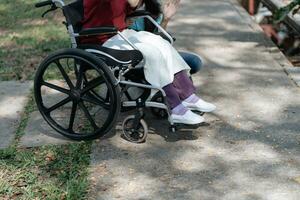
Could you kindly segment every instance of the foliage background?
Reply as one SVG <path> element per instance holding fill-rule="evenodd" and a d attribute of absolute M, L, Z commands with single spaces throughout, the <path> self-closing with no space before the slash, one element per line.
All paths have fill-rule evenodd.
<path fill-rule="evenodd" d="M 51 52 L 57 49 L 64 48 L 69 46 L 68 36 L 65 27 L 61 23 L 64 19 L 60 11 L 53 13 L 51 13 L 44 18 L 40 17 L 47 8 L 35 8 L 34 4 L 38 2 L 37 0 L 1 0 L 0 3 L 0 80 L 23 80 L 32 79 L 35 70 L 43 58 Z"/>

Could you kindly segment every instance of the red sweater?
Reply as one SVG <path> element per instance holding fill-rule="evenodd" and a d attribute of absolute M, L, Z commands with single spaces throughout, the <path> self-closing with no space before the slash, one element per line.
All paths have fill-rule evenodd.
<path fill-rule="evenodd" d="M 127 0 L 84 0 L 83 5 L 84 3 L 84 18 L 82 22 L 84 28 L 89 28 L 105 26 L 114 26 L 120 31 L 121 31 L 127 28 L 126 19 L 126 15 L 132 11 L 129 4 L 128 4 Z M 82 37 L 80 41 L 83 43 L 103 43 L 113 35 L 103 35 L 101 36 L 96 36 Z"/>

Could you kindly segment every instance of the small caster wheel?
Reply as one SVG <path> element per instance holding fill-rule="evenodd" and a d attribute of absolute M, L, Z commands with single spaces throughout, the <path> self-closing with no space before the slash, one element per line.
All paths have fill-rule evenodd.
<path fill-rule="evenodd" d="M 177 131 L 177 127 L 175 125 L 171 125 L 169 129 L 170 132 L 175 133 Z"/>
<path fill-rule="evenodd" d="M 153 108 L 152 106 L 151 110 L 152 114 L 160 119 L 166 119 L 168 116 L 168 114 L 166 110 L 159 108 Z M 151 99 L 151 101 L 161 103 L 165 102 L 164 101 L 163 94 L 162 96 L 161 92 L 159 92 L 155 94 Z"/>
<path fill-rule="evenodd" d="M 127 140 L 134 143 L 141 143 L 145 142 L 148 132 L 148 127 L 144 119 L 140 119 L 139 123 L 137 127 L 137 129 L 134 125 L 135 117 L 134 115 L 130 115 L 124 119 L 122 126 L 123 131 L 123 135 L 125 138 Z"/>

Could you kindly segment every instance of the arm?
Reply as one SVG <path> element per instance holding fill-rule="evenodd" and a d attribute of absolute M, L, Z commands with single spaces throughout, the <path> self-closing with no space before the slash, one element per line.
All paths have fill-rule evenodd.
<path fill-rule="evenodd" d="M 137 7 L 141 2 L 141 0 L 127 0 L 130 6 L 133 8 Z"/>
<path fill-rule="evenodd" d="M 163 16 L 163 20 L 161 24 L 162 28 L 166 29 L 169 21 L 170 20 L 166 18 L 164 17 Z"/>
<path fill-rule="evenodd" d="M 167 26 L 167 25 L 170 20 L 176 13 L 179 6 L 180 0 L 172 0 L 174 1 L 170 1 L 166 3 L 163 7 L 163 20 L 161 24 L 161 25 L 165 30 Z"/>

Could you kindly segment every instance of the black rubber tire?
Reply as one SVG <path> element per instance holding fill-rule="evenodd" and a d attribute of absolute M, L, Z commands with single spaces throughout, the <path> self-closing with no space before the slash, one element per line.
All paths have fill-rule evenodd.
<path fill-rule="evenodd" d="M 112 129 L 120 112 L 120 88 L 118 83 L 116 79 L 113 75 L 108 66 L 101 60 L 92 54 L 79 49 L 62 49 L 51 54 L 42 62 L 37 70 L 34 82 L 34 94 L 37 107 L 43 117 L 50 126 L 55 130 L 66 137 L 75 140 L 88 140 L 98 138 L 103 136 Z M 56 61 L 58 61 L 61 59 L 73 59 L 77 61 L 84 62 L 90 66 L 90 68 L 103 77 L 104 77 L 106 86 L 109 90 L 110 98 L 110 112 L 106 115 L 107 119 L 103 122 L 103 126 L 101 127 L 94 126 L 94 130 L 89 133 L 86 132 L 82 133 L 77 132 L 73 130 L 74 118 L 78 106 L 84 111 L 82 111 L 91 124 L 93 124 L 88 115 L 83 108 L 85 107 L 83 97 L 80 96 L 84 94 L 91 90 L 83 87 L 81 91 L 79 97 L 74 98 L 74 93 L 70 87 L 69 93 L 64 94 L 69 96 L 65 99 L 71 99 L 72 105 L 68 128 L 64 128 L 51 117 L 51 108 L 55 107 L 48 108 L 44 105 L 43 101 L 42 92 L 42 86 L 45 86 L 46 82 L 43 77 L 44 74 L 48 67 Z M 98 78 L 96 78 L 90 82 L 90 87 L 94 87 L 91 85 L 97 85 L 99 83 L 91 83 Z M 81 81 L 75 80 L 79 83 Z M 62 70 L 60 74 L 63 74 Z M 59 103 L 54 105 L 60 105 Z M 72 127 L 72 130 L 69 128 Z M 60 91 L 58 92 L 64 93 Z M 95 105 L 99 106 L 98 104 Z"/>
<path fill-rule="evenodd" d="M 147 124 L 144 119 L 140 119 L 139 123 L 139 127 L 138 130 L 132 130 L 135 128 L 131 126 L 134 125 L 129 123 L 132 123 L 135 119 L 135 116 L 133 115 L 129 115 L 131 116 L 126 117 L 123 122 L 122 125 L 122 129 L 124 138 L 129 141 L 135 143 L 142 143 L 146 141 L 147 136 L 148 132 L 148 128 Z M 135 134 L 139 134 L 138 136 Z M 129 124 L 129 126 L 127 125 Z"/>

